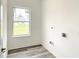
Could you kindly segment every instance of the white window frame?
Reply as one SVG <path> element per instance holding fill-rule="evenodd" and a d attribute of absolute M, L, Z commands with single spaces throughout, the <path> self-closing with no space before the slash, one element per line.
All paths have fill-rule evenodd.
<path fill-rule="evenodd" d="M 20 9 L 28 9 L 29 10 L 29 21 L 24 21 L 24 22 L 29 22 L 29 35 L 28 34 L 23 34 L 23 35 L 13 35 L 13 26 L 12 26 L 12 35 L 13 37 L 23 37 L 24 36 L 30 37 L 31 36 L 31 33 L 32 31 L 31 31 L 31 21 L 32 21 L 31 16 L 32 14 L 31 14 L 31 9 L 30 8 L 26 8 L 26 7 L 13 7 L 13 25 L 16 22 L 17 23 L 17 21 L 14 21 L 14 11 L 15 11 L 15 8 L 20 8 Z M 21 22 L 21 21 L 18 21 L 18 22 Z M 22 22 L 23 22 L 23 21 Z"/>

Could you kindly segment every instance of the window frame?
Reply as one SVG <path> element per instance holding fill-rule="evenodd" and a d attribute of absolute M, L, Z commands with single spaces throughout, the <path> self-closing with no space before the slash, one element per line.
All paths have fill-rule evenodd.
<path fill-rule="evenodd" d="M 32 33 L 31 28 L 31 23 L 32 19 L 31 14 L 32 16 L 31 11 L 31 9 L 26 7 L 14 7 L 12 8 L 13 12 L 13 17 L 12 24 L 13 22 L 12 29 L 12 36 L 15 37 L 21 37 L 25 36 L 30 37 L 31 35 L 31 31 Z M 29 24 L 29 34 L 16 35 L 13 35 L 13 29 L 14 23 L 19 23 L 20 22 L 25 22 L 23 23 L 28 22 Z M 14 21 L 14 12 L 16 8 L 23 9 L 28 9 L 29 11 L 29 21 Z"/>

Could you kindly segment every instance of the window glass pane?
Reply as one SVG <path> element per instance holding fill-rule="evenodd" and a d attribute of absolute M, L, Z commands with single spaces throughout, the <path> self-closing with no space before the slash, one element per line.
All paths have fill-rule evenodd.
<path fill-rule="evenodd" d="M 19 22 L 18 23 L 14 23 L 13 30 L 13 35 L 20 35 L 29 34 L 27 35 L 31 34 L 29 32 L 29 23 L 27 22 L 23 23 Z"/>
<path fill-rule="evenodd" d="M 27 9 L 15 8 L 14 11 L 14 21 L 29 21 L 29 10 Z"/>

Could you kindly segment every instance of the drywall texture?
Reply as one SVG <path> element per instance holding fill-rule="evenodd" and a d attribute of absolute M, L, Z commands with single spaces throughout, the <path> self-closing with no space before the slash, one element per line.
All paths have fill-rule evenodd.
<path fill-rule="evenodd" d="M 41 29 L 40 31 L 41 27 L 41 1 L 39 0 L 8 0 L 8 50 L 13 49 L 24 47 L 35 45 L 37 45 L 41 43 L 40 38 L 41 40 Z M 12 27 L 13 13 L 13 7 L 21 7 L 30 8 L 31 10 L 32 21 L 31 28 L 31 36 L 29 37 L 25 36 L 17 37 L 12 37 Z"/>
<path fill-rule="evenodd" d="M 42 43 L 44 47 L 45 47 L 52 53 L 57 57 L 62 57 L 60 58 L 66 57 L 64 58 L 71 57 L 79 57 L 79 45 L 78 47 L 79 43 L 79 0 L 43 0 L 42 7 L 43 8 L 42 11 L 43 12 L 42 19 L 43 20 L 42 25 L 43 25 L 42 28 L 43 32 L 42 30 L 42 36 L 43 40 L 42 38 L 43 42 Z M 62 33 L 66 33 L 67 35 L 67 37 L 62 37 Z M 52 43 L 50 42 L 49 44 L 49 41 L 52 41 Z M 53 29 L 50 28 L 53 27 Z"/>

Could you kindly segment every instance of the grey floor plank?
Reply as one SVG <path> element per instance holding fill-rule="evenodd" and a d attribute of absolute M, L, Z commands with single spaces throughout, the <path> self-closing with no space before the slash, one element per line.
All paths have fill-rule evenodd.
<path fill-rule="evenodd" d="M 8 58 L 54 58 L 56 57 L 43 47 L 42 46 L 38 46 L 38 47 L 31 48 L 25 51 L 23 51 L 16 53 L 10 54 L 9 53 Z"/>

